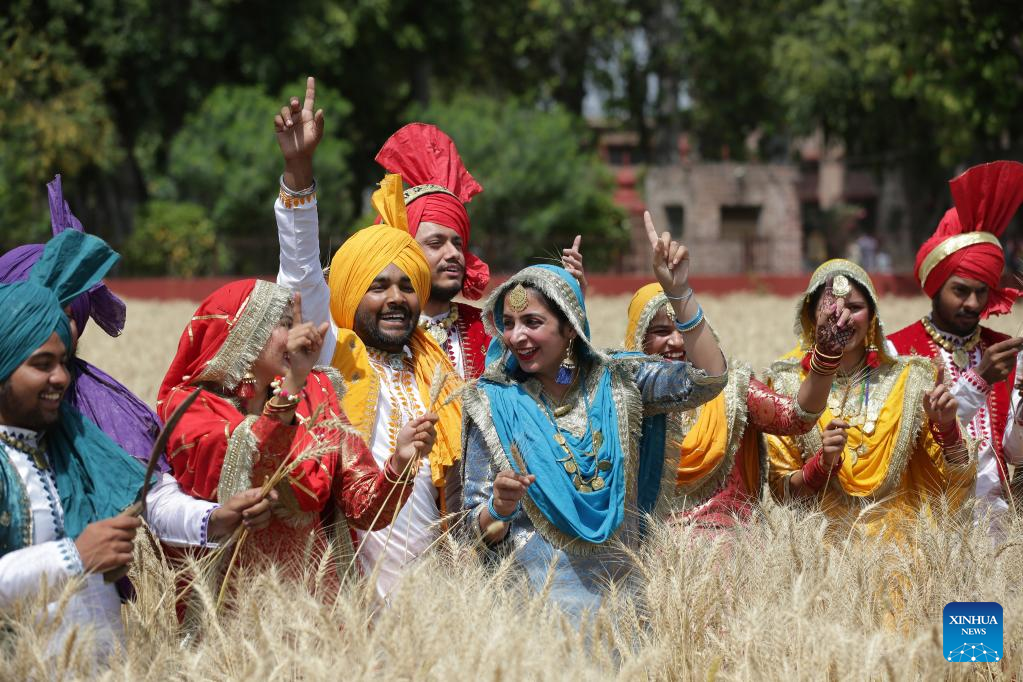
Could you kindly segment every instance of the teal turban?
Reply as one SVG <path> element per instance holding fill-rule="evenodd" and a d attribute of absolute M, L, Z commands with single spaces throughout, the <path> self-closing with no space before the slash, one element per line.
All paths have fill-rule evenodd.
<path fill-rule="evenodd" d="M 103 278 L 120 257 L 102 239 L 69 229 L 48 242 L 41 257 L 32 269 L 27 281 L 0 286 L 0 317 L 3 327 L 0 337 L 0 381 L 6 381 L 22 363 L 56 332 L 70 348 L 70 329 L 64 307 Z M 76 538 L 88 524 L 115 515 L 137 499 L 144 478 L 144 466 L 125 452 L 93 423 L 65 401 L 61 404 L 59 421 L 46 432 L 46 452 L 55 477 L 64 512 L 64 528 L 69 537 Z M 0 491 L 6 488 L 4 479 L 10 479 L 17 474 L 0 465 Z M 15 550 L 18 544 L 12 541 L 0 543 Z"/>
<path fill-rule="evenodd" d="M 69 323 L 63 308 L 73 300 L 99 282 L 120 257 L 102 239 L 71 230 L 62 233 L 48 242 L 41 257 L 32 269 L 27 281 L 12 284 L 0 285 L 0 316 L 6 323 L 0 338 L 0 381 L 4 381 L 55 332 L 69 349 L 71 344 Z"/>

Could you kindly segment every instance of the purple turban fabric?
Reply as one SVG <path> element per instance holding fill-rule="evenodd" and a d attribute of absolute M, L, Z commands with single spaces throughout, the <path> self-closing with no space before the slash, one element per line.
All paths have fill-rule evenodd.
<path fill-rule="evenodd" d="M 162 423 L 155 413 L 126 387 L 95 366 L 75 356 L 67 362 L 73 383 L 65 399 L 121 446 L 128 454 L 146 463 Z M 103 284 L 99 283 L 72 301 L 69 307 L 80 337 L 90 316 L 109 336 L 118 336 L 123 329 L 126 317 L 126 305 Z M 12 283 L 26 280 L 32 267 L 43 253 L 44 244 L 30 244 L 17 247 L 0 256 L 0 283 Z M 52 227 L 54 236 L 66 230 L 84 231 L 80 222 L 72 213 L 63 197 L 60 175 L 47 185 Z M 165 455 L 161 453 L 158 468 L 163 472 L 171 471 Z"/>

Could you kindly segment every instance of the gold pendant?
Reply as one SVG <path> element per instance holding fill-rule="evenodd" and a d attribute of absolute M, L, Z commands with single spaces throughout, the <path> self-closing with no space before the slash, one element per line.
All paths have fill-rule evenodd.
<path fill-rule="evenodd" d="M 597 475 L 591 482 L 591 487 L 593 491 L 599 491 L 605 487 L 605 482 L 602 476 Z"/>
<path fill-rule="evenodd" d="M 611 470 L 611 462 L 608 460 L 599 460 L 597 464 L 597 470 L 605 472 Z"/>
<path fill-rule="evenodd" d="M 968 355 L 962 348 L 957 348 L 952 354 L 953 363 L 961 370 L 965 370 L 967 368 L 969 360 Z"/>
<path fill-rule="evenodd" d="M 865 434 L 870 435 L 874 432 L 876 425 L 874 421 L 869 421 L 864 425 L 863 430 Z"/>
<path fill-rule="evenodd" d="M 568 474 L 575 474 L 578 470 L 578 465 L 573 461 L 570 460 L 563 463 L 564 468 Z"/>
<path fill-rule="evenodd" d="M 572 481 L 574 486 L 577 490 L 581 490 L 583 484 L 583 480 L 581 476 L 577 474 L 573 476 Z"/>
<path fill-rule="evenodd" d="M 601 447 L 603 442 L 603 437 L 601 431 L 596 431 L 593 436 L 594 452 L 598 451 Z"/>
<path fill-rule="evenodd" d="M 434 339 L 439 346 L 443 346 L 447 340 L 449 335 L 447 330 L 441 326 L 432 326 L 427 329 L 428 334 Z"/>

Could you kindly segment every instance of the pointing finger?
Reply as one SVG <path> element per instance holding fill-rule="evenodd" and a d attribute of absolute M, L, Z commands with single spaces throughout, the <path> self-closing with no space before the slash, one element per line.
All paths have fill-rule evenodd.
<path fill-rule="evenodd" d="M 303 109 L 311 113 L 313 112 L 315 97 L 315 78 L 310 76 L 307 80 L 304 104 L 303 105 Z"/>
<path fill-rule="evenodd" d="M 582 239 L 581 235 L 576 235 L 572 246 L 572 250 L 577 251 L 578 251 L 581 245 L 581 239 Z"/>
<path fill-rule="evenodd" d="M 651 247 L 656 248 L 660 240 L 653 222 L 652 217 L 649 211 L 644 211 L 644 222 L 647 235 L 651 245 Z"/>

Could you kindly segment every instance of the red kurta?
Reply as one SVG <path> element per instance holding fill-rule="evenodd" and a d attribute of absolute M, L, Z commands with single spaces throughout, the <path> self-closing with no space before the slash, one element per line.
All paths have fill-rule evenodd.
<path fill-rule="evenodd" d="M 1011 371 L 1008 378 L 991 386 L 991 390 L 988 395 L 987 404 L 991 426 L 992 447 L 996 455 L 999 474 L 1004 486 L 1007 481 L 1007 471 L 1002 441 L 1002 437 L 1007 426 L 1011 405 L 1012 382 L 1016 371 Z M 940 357 L 939 348 L 923 325 L 919 320 L 888 336 L 899 354 L 935 358 Z M 978 348 L 983 352 L 992 345 L 1010 337 L 986 327 L 982 326 Z M 956 382 L 963 373 L 954 365 L 945 369 L 951 373 L 951 379 Z"/>

